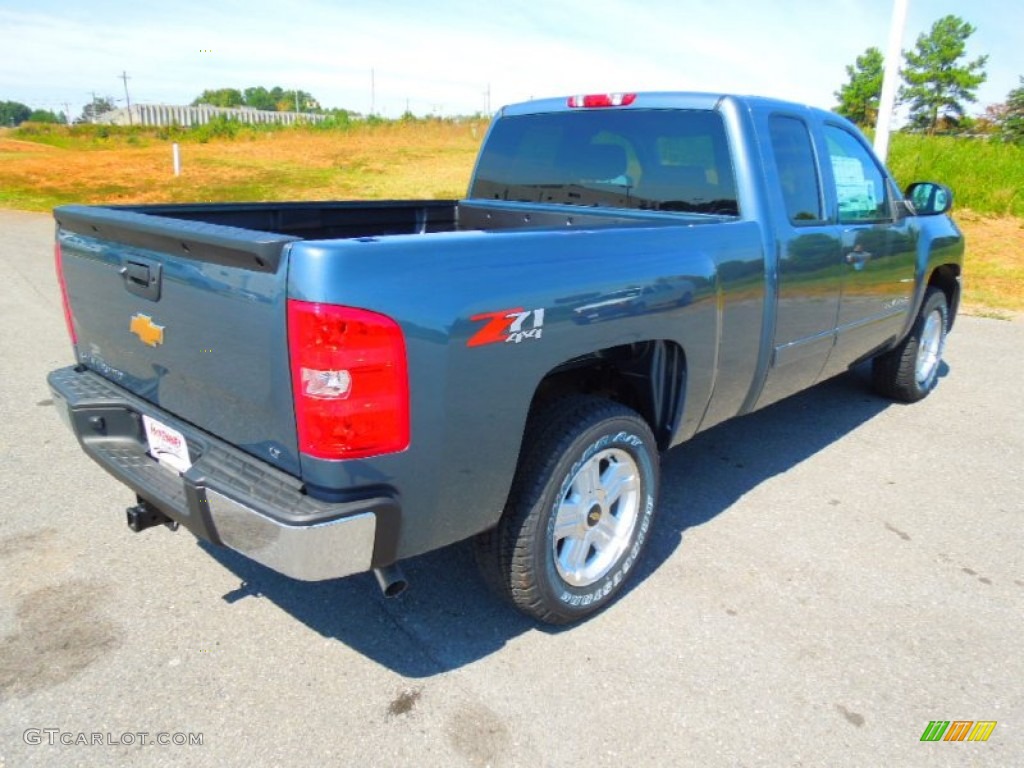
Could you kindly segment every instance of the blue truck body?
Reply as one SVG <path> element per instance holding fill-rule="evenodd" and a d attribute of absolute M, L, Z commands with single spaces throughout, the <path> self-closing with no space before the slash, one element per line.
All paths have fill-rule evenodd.
<path fill-rule="evenodd" d="M 336 203 L 256 203 L 111 207 L 67 206 L 56 209 L 59 267 L 76 344 L 76 365 L 50 374 L 51 389 L 87 453 L 134 490 L 151 520 L 174 521 L 297 578 L 322 579 L 375 568 L 487 531 L 500 522 L 529 442 L 530 416 L 560 397 L 583 393 L 628 405 L 647 423 L 661 452 L 716 424 L 779 400 L 866 359 L 890 357 L 908 342 L 931 292 L 944 297 L 942 338 L 952 325 L 959 300 L 963 244 L 939 185 L 924 185 L 906 199 L 854 127 L 832 113 L 767 99 L 699 94 L 637 94 L 623 103 L 582 109 L 563 98 L 504 108 L 491 126 L 465 200 Z M 361 308 L 391 318 L 402 331 L 408 376 L 409 445 L 384 455 L 332 461 L 300 450 L 287 316 L 293 301 Z M 625 172 L 594 183 L 534 178 L 522 152 L 543 155 L 563 125 L 591 131 L 582 141 L 601 165 L 626 162 Z M 194 463 L 177 474 L 148 455 L 143 414 L 185 435 Z M 160 342 L 151 346 L 134 325 L 159 329 Z M 661 157 L 658 173 L 690 181 L 657 180 L 653 157 Z M 707 136 L 674 126 L 712 126 Z M 675 183 L 697 191 L 672 195 Z"/>

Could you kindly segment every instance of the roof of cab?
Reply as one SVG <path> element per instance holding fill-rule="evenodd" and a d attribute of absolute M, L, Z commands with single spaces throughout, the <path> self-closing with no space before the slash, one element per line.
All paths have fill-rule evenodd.
<path fill-rule="evenodd" d="M 635 100 L 627 106 L 611 107 L 597 107 L 592 109 L 715 109 L 723 100 L 734 100 L 747 106 L 774 109 L 807 110 L 819 112 L 824 111 L 813 107 L 764 97 L 716 93 L 686 92 L 637 92 Z M 508 105 L 499 111 L 499 116 L 510 116 L 554 112 L 582 111 L 583 108 L 569 106 L 570 95 L 535 100 Z"/>

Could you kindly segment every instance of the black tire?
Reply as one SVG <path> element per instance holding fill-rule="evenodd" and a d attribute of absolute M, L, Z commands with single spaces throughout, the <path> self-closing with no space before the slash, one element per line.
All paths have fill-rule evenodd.
<path fill-rule="evenodd" d="M 486 581 L 520 611 L 545 623 L 564 624 L 577 621 L 607 606 L 624 585 L 648 538 L 656 504 L 659 475 L 657 445 L 649 427 L 637 413 L 615 402 L 589 396 L 576 396 L 557 401 L 530 421 L 508 503 L 497 527 L 477 537 L 477 558 Z M 555 520 L 561 520 L 562 533 L 572 526 L 572 533 L 556 537 Z"/>
<path fill-rule="evenodd" d="M 894 349 L 873 359 L 872 377 L 874 388 L 882 395 L 905 402 L 917 402 L 927 396 L 937 384 L 949 323 L 949 309 L 945 294 L 940 289 L 928 288 L 921 309 L 907 337 Z"/>

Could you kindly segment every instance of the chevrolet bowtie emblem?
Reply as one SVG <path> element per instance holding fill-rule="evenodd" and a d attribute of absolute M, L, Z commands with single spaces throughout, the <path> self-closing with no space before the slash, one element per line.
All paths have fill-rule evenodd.
<path fill-rule="evenodd" d="M 132 317 L 130 323 L 130 332 L 136 335 L 145 344 L 152 347 L 162 344 L 164 339 L 164 326 L 158 325 L 153 322 L 151 317 L 140 313 Z"/>

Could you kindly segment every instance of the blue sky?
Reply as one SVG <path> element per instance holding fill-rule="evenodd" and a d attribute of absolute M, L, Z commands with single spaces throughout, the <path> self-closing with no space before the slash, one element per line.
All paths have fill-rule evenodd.
<path fill-rule="evenodd" d="M 326 107 L 343 107 L 366 113 L 371 109 L 371 69 L 375 71 L 375 111 L 394 118 L 403 112 L 453 114 L 485 110 L 489 87 L 491 107 L 535 97 L 621 90 L 686 90 L 753 93 L 829 107 L 850 63 L 868 46 L 886 47 L 893 0 L 545 0 L 438 0 L 434 2 L 347 0 L 212 0 L 154 4 L 105 0 L 73 4 L 51 0 L 0 0 L 0 97 L 58 111 L 66 101 L 76 115 L 93 93 L 124 100 L 120 72 L 127 71 L 132 102 L 177 104 L 190 102 L 205 88 L 273 85 L 308 90 Z M 968 55 L 989 54 L 988 77 L 973 113 L 1004 98 L 1024 73 L 1024 3 L 984 0 L 971 4 L 953 0 L 911 0 L 904 49 L 943 15 L 955 13 L 979 28 L 969 42 Z"/>

